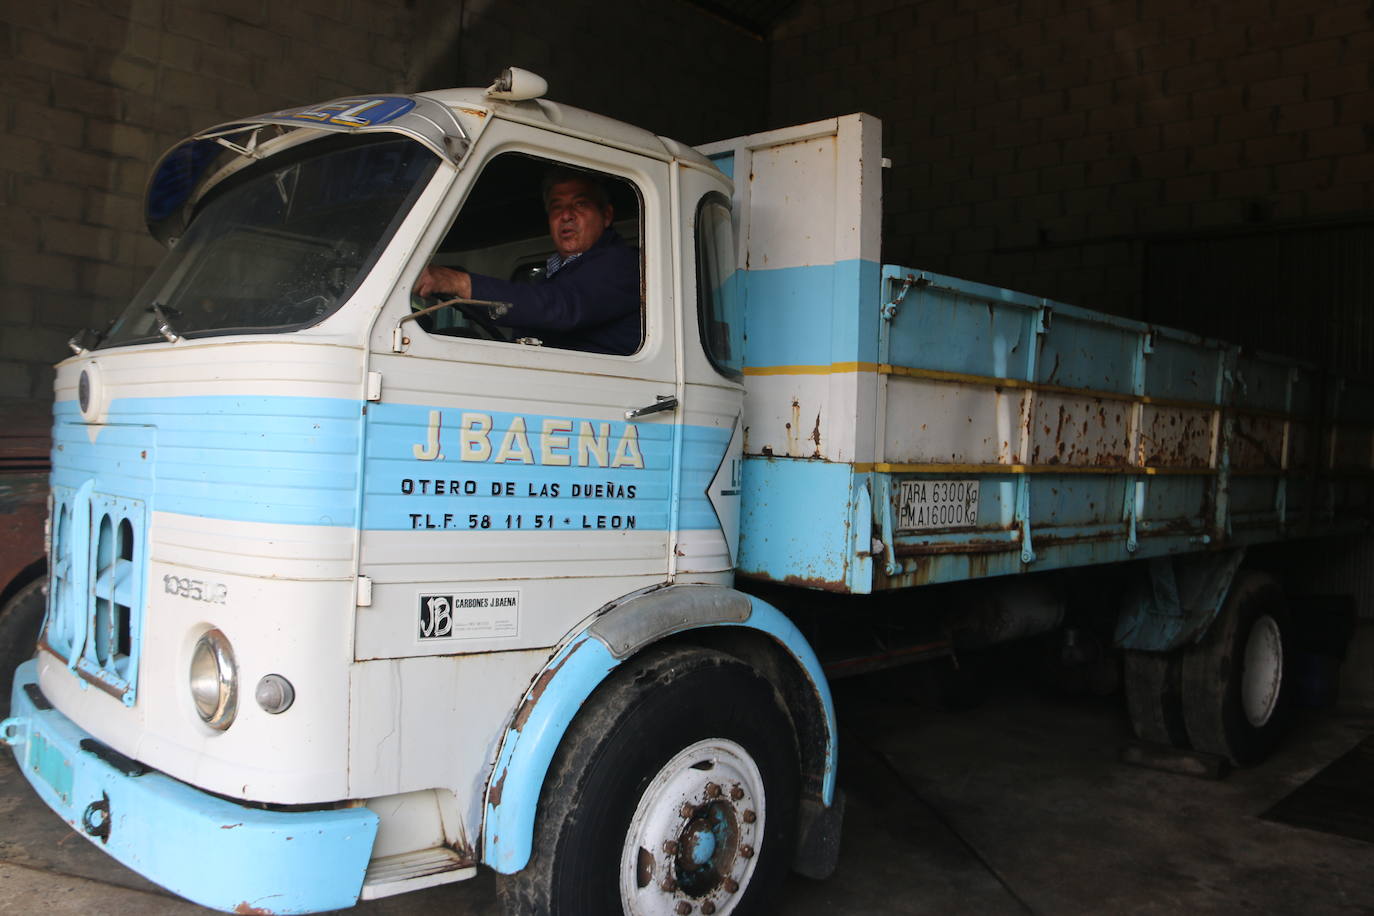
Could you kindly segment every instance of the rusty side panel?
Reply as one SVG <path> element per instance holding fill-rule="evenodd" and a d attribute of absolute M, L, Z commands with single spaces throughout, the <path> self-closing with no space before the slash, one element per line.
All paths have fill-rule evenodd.
<path fill-rule="evenodd" d="M 1139 462 L 1149 467 L 1203 469 L 1211 466 L 1215 449 L 1216 423 L 1216 410 L 1195 409 L 1147 404 L 1142 407 L 1140 442 L 1137 457 Z"/>
<path fill-rule="evenodd" d="M 1124 402 L 1041 393 L 1036 397 L 1032 421 L 1031 464 L 1094 466 L 1125 466 L 1130 464 L 1130 406 Z"/>

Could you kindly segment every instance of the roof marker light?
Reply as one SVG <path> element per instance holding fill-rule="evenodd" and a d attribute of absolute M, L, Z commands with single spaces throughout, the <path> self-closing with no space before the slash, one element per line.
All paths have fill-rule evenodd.
<path fill-rule="evenodd" d="M 504 70 L 486 91 L 488 98 L 517 101 L 541 98 L 547 91 L 547 82 L 535 73 L 516 67 L 511 67 Z"/>

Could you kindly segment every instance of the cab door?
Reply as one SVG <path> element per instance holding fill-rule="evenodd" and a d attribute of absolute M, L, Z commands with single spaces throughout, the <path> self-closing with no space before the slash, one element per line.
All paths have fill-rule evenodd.
<path fill-rule="evenodd" d="M 371 336 L 370 364 L 381 398 L 368 406 L 360 573 L 372 583 L 371 607 L 357 616 L 357 659 L 473 653 L 553 645 L 592 612 L 614 598 L 668 580 L 679 426 L 676 328 L 672 280 L 670 167 L 661 161 L 498 119 L 486 128 L 401 277 Z M 642 340 L 632 355 L 607 355 L 490 338 L 461 316 L 431 322 L 403 320 L 412 313 L 410 289 L 425 263 L 436 262 L 503 279 L 535 279 L 553 246 L 528 184 L 553 165 L 596 172 L 611 188 L 618 204 L 614 226 L 640 252 Z"/>
<path fill-rule="evenodd" d="M 674 162 L 681 271 L 678 321 L 684 371 L 679 511 L 674 554 L 676 580 L 728 584 L 732 581 L 737 551 L 743 480 L 743 292 L 742 275 L 737 269 L 737 243 L 733 224 L 728 180 L 714 168 L 694 161 Z"/>

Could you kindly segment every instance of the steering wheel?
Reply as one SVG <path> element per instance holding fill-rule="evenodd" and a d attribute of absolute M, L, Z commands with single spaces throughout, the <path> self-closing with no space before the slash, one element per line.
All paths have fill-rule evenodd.
<path fill-rule="evenodd" d="M 489 313 L 480 308 L 464 304 L 455 303 L 454 307 L 471 322 L 480 328 L 493 340 L 504 342 L 510 342 L 506 336 L 492 320 Z"/>

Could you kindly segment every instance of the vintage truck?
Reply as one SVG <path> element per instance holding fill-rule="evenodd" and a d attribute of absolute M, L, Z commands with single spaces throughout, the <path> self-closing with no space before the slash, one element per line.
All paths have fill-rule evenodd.
<path fill-rule="evenodd" d="M 833 869 L 841 821 L 835 716 L 826 677 L 1060 628 L 1070 585 L 1089 571 L 1120 586 L 1101 592 L 1097 618 L 1125 659 L 1130 715 L 1142 738 L 1244 761 L 1261 758 L 1286 721 L 1289 614 L 1276 581 L 1242 565 L 1249 544 L 1368 530 L 1374 398 L 1303 365 L 1196 336 L 880 261 L 882 151 L 879 121 L 858 114 L 694 148 L 545 98 L 542 79 L 511 69 L 488 88 L 352 98 L 235 121 L 192 136 L 157 163 L 148 190 L 148 226 L 170 251 L 119 321 L 57 367 L 47 609 L 35 659 L 20 666 L 2 735 L 43 800 L 100 848 L 175 893 L 226 912 L 312 912 L 495 871 L 511 913 L 763 913 L 789 867 L 818 878 Z M 556 348 L 501 326 L 492 301 L 414 302 L 411 290 L 427 264 L 537 282 L 550 247 L 539 180 L 554 164 L 596 174 L 641 265 L 641 343 L 629 356 Z"/>

